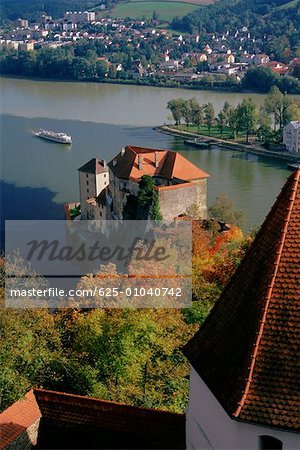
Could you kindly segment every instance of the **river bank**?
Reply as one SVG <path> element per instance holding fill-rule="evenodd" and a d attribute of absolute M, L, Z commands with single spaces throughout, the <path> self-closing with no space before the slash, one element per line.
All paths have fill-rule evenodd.
<path fill-rule="evenodd" d="M 192 91 L 200 91 L 217 92 L 227 94 L 263 95 L 267 93 L 243 88 L 241 84 L 226 85 L 226 84 L 215 82 L 202 84 L 196 83 L 185 83 L 171 80 L 152 82 L 148 79 L 114 79 L 110 78 L 102 79 L 75 79 L 57 78 L 21 75 L 0 73 L 0 78 L 16 79 L 32 81 L 46 82 L 83 83 L 88 83 L 112 85 L 123 85 L 141 87 L 175 89 L 184 89 Z M 294 97 L 300 95 L 300 94 L 295 93 L 287 95 Z"/>
<path fill-rule="evenodd" d="M 197 91 L 205 91 L 229 93 L 260 94 L 265 94 L 260 92 L 243 89 L 241 84 L 228 85 L 216 82 L 199 84 L 179 82 L 168 79 L 159 81 L 147 78 L 133 79 L 123 79 L 119 78 L 115 79 L 111 78 L 101 79 L 95 78 L 73 79 L 44 77 L 19 75 L 6 73 L 1 73 L 0 78 L 6 78 L 21 79 L 35 81 L 67 82 L 80 83 L 92 83 L 101 84 L 122 85 L 135 86 L 159 88 L 178 89 L 185 89 Z M 296 93 L 291 95 L 297 95 Z"/>
<path fill-rule="evenodd" d="M 178 137 L 183 139 L 190 138 L 190 139 L 197 138 L 209 139 L 209 141 L 221 148 L 223 148 L 231 150 L 242 151 L 257 155 L 281 160 L 293 163 L 300 161 L 300 156 L 296 154 L 292 154 L 287 152 L 281 152 L 269 150 L 258 144 L 244 144 L 230 140 L 226 140 L 209 136 L 193 133 L 186 131 L 176 129 L 169 125 L 162 125 L 154 128 L 156 131 Z"/>

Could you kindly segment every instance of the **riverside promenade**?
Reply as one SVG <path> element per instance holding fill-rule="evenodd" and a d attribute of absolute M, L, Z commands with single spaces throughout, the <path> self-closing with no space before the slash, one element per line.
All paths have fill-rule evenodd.
<path fill-rule="evenodd" d="M 244 151 L 250 153 L 275 159 L 278 159 L 293 163 L 297 163 L 300 159 L 300 155 L 287 152 L 281 152 L 273 150 L 267 150 L 261 145 L 257 143 L 245 144 L 231 140 L 227 140 L 219 138 L 198 134 L 187 131 L 179 130 L 169 125 L 164 125 L 153 128 L 157 131 L 166 134 L 172 135 L 183 139 L 187 139 L 199 138 L 204 140 L 207 139 L 212 143 L 222 148 L 239 151 Z"/>

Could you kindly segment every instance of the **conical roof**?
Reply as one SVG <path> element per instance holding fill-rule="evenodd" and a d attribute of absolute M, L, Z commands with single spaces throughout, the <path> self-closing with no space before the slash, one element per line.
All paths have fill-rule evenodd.
<path fill-rule="evenodd" d="M 229 415 L 233 418 L 286 429 L 299 430 L 300 426 L 300 169 L 290 176 L 246 255 L 209 316 L 199 331 L 184 348 L 184 353 L 200 376 Z"/>

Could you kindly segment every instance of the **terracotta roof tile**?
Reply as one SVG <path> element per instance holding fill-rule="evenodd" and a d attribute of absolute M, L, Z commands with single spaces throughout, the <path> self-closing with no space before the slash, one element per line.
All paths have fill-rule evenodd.
<path fill-rule="evenodd" d="M 250 249 L 202 327 L 185 347 L 184 352 L 195 369 L 230 416 L 243 420 L 287 429 L 300 430 L 300 169 L 291 175 L 261 228 Z"/>
<path fill-rule="evenodd" d="M 110 430 L 117 437 L 118 433 L 122 436 L 126 435 L 131 437 L 134 441 L 146 444 L 152 443 L 152 447 L 147 446 L 144 448 L 185 448 L 185 416 L 182 414 L 177 414 L 164 411 L 137 407 L 88 397 L 51 391 L 36 389 L 34 392 L 42 414 L 42 420 L 43 426 L 41 432 L 47 428 L 47 423 L 49 424 L 49 428 L 58 426 L 60 427 L 66 427 L 66 433 L 72 426 L 80 427 L 84 426 L 84 430 L 103 430 L 103 434 Z M 47 440 L 47 436 L 40 436 L 41 441 Z M 161 445 L 157 447 L 153 447 L 154 443 Z M 100 443 L 98 448 L 103 448 Z"/>
<path fill-rule="evenodd" d="M 170 150 L 160 150 L 131 146 L 127 146 L 124 152 L 121 152 L 108 164 L 110 168 L 116 176 L 122 179 L 130 179 L 138 182 L 143 175 L 157 176 L 168 179 L 172 179 L 174 178 L 185 181 L 188 181 L 210 177 L 209 175 L 201 169 L 197 167 L 178 153 Z M 142 161 L 141 168 L 139 168 L 139 157 Z M 157 164 L 155 164 L 155 158 L 157 158 Z"/>
<path fill-rule="evenodd" d="M 39 419 L 41 415 L 32 390 L 26 394 L 26 397 L 14 403 L 0 414 L 0 434 L 1 438 L 0 443 L 0 450 L 5 449 L 10 444 L 19 436 L 24 433 L 29 426 L 33 424 Z"/>

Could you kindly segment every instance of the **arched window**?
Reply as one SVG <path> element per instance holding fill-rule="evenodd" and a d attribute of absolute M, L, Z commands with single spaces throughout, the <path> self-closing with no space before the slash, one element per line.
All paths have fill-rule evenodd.
<path fill-rule="evenodd" d="M 283 442 L 278 439 L 274 437 L 267 435 L 263 435 L 259 437 L 259 450 L 283 450 Z"/>

